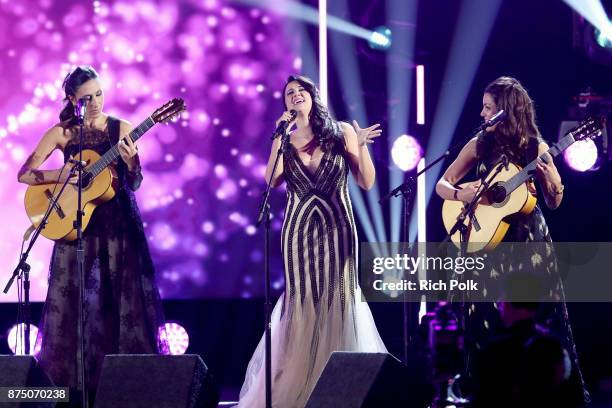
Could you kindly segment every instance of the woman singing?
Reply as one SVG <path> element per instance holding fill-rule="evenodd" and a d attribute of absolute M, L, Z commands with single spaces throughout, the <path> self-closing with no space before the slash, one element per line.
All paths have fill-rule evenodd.
<path fill-rule="evenodd" d="M 274 187 L 286 181 L 287 201 L 282 232 L 282 252 L 284 259 L 286 288 L 272 312 L 272 363 L 273 407 L 301 407 L 305 405 L 332 351 L 387 352 L 378 333 L 368 306 L 361 298 L 357 275 L 357 237 L 354 217 L 348 191 L 348 172 L 352 173 L 361 188 L 370 189 L 375 179 L 375 171 L 367 146 L 381 133 L 376 125 L 361 130 L 355 121 L 354 126 L 333 120 L 320 99 L 319 92 L 311 80 L 302 76 L 290 76 L 283 90 L 284 112 L 277 122 L 291 120 L 291 110 L 297 111 L 297 118 L 289 124 L 296 129 L 290 133 L 289 145 L 271 182 Z M 249 364 L 240 396 L 240 406 L 255 407 L 264 405 L 265 385 L 264 342 L 262 338 Z M 281 141 L 279 137 L 273 142 L 265 179 L 270 182 L 272 169 Z"/>

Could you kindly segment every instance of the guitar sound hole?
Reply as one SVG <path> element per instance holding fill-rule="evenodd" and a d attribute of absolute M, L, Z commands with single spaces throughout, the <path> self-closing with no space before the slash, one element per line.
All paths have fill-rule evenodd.
<path fill-rule="evenodd" d="M 500 184 L 496 184 L 490 188 L 488 195 L 488 197 L 491 203 L 495 204 L 502 203 L 506 198 L 507 194 L 506 190 L 504 186 Z"/>

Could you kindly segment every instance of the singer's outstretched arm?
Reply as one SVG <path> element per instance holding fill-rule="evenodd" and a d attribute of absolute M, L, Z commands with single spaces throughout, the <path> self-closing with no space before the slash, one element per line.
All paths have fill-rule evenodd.
<path fill-rule="evenodd" d="M 436 191 L 439 196 L 446 200 L 452 200 L 471 201 L 476 191 L 477 183 L 474 183 L 466 188 L 460 190 L 454 187 L 470 170 L 477 162 L 476 138 L 472 138 L 462 149 L 457 157 L 444 173 L 436 185 Z"/>
<path fill-rule="evenodd" d="M 346 151 L 350 169 L 358 184 L 362 188 L 366 190 L 371 189 L 375 181 L 375 169 L 366 143 L 360 143 L 354 128 L 349 123 L 341 122 L 342 129 L 344 134 Z"/>

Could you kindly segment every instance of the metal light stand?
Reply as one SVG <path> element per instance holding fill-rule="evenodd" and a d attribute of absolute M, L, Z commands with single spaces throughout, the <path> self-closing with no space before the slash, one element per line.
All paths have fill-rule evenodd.
<path fill-rule="evenodd" d="M 494 124 L 505 119 L 503 109 L 492 119 L 483 123 L 472 132 L 469 137 L 455 144 L 448 149 L 440 156 L 414 175 L 410 177 L 403 183 L 389 192 L 379 200 L 381 204 L 392 197 L 396 197 L 401 194 L 403 198 L 404 209 L 402 215 L 402 241 L 406 243 L 409 239 L 410 205 L 412 192 L 415 188 L 418 177 L 450 155 L 450 153 L 465 145 L 467 141 Z M 410 336 L 408 332 L 409 320 L 409 307 L 405 304 L 403 310 L 403 344 L 404 362 L 407 362 L 408 344 Z M 455 233 L 455 229 L 449 236 Z M 459 224 L 455 226 L 459 229 Z"/>

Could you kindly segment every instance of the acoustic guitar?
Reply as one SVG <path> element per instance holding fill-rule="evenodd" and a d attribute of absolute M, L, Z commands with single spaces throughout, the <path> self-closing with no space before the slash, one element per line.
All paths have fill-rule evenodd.
<path fill-rule="evenodd" d="M 512 217 L 518 214 L 531 214 L 537 202 L 533 186 L 529 186 L 530 180 L 535 176 L 537 159 L 528 164 L 523 168 L 513 163 L 500 163 L 494 166 L 484 178 L 485 189 L 481 200 L 475 207 L 472 214 L 466 214 L 468 203 L 455 200 L 444 200 L 442 211 L 443 222 L 447 233 L 453 232 L 450 238 L 458 247 L 461 242 L 461 236 L 460 229 L 453 230 L 458 220 L 461 220 L 465 234 L 465 249 L 469 252 L 474 252 L 493 249 L 502 241 L 512 222 Z M 592 118 L 583 122 L 568 132 L 555 144 L 547 152 L 554 158 L 575 142 L 600 136 L 604 125 L 604 119 Z M 456 187 L 461 189 L 471 183 L 463 183 Z M 543 158 L 544 154 L 539 157 Z"/>
<path fill-rule="evenodd" d="M 62 239 L 70 241 L 76 239 L 77 232 L 73 224 L 76 218 L 77 204 L 77 185 L 68 184 L 59 198 L 57 196 L 61 189 L 63 184 L 50 183 L 30 186 L 26 189 L 25 200 L 25 206 L 27 214 L 34 227 L 38 227 L 47 211 L 50 210 L 50 214 L 42 230 L 41 234 L 52 241 Z M 83 232 L 86 228 L 96 207 L 113 198 L 118 190 L 118 179 L 116 171 L 111 165 L 120 156 L 118 143 L 101 156 L 93 150 L 86 149 L 82 150 L 82 160 L 87 164 L 83 172 L 82 190 Z M 135 142 L 157 123 L 166 122 L 185 109 L 185 102 L 181 99 L 175 98 L 160 107 L 148 118 L 130 132 L 128 136 Z M 78 160 L 78 153 L 71 159 Z"/>

